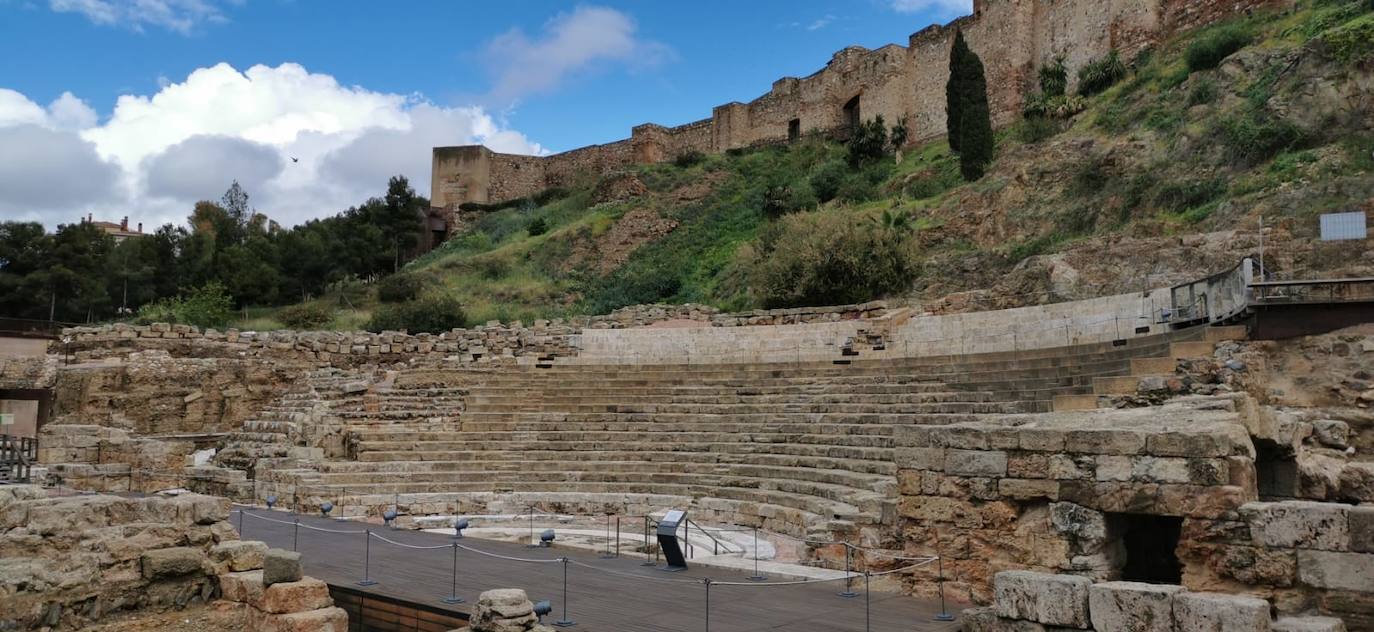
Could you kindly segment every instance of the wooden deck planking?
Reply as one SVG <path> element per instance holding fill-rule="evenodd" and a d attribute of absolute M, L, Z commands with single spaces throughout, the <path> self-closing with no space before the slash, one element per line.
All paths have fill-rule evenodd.
<path fill-rule="evenodd" d="M 364 535 L 318 532 L 301 526 L 298 540 L 306 572 L 327 582 L 378 594 L 434 605 L 457 612 L 467 612 L 482 590 L 510 587 L 525 589 L 533 601 L 548 599 L 555 608 L 546 625 L 562 618 L 562 563 L 524 563 L 493 558 L 459 549 L 457 594 L 467 602 L 450 606 L 441 602 L 452 590 L 452 549 L 422 550 L 400 547 L 372 538 L 370 578 L 379 583 L 365 588 L 355 585 L 364 575 Z M 595 570 L 571 564 L 568 569 L 568 616 L 578 623 L 575 629 L 596 632 L 696 632 L 705 630 L 705 587 L 702 580 L 744 582 L 746 573 L 697 566 L 683 573 L 668 573 L 639 565 L 642 560 L 631 557 L 603 560 L 595 553 L 563 548 L 531 549 L 518 544 L 465 538 L 462 545 L 510 557 L 553 560 L 563 557 L 604 570 Z M 774 630 L 865 632 L 863 577 L 855 577 L 854 589 L 861 596 L 849 599 L 838 597 L 844 582 L 816 582 L 800 585 L 767 587 L 767 582 L 745 586 L 712 585 L 710 630 L 714 632 L 756 632 Z M 261 516 L 288 522 L 299 517 L 302 524 L 333 530 L 371 530 L 395 542 L 421 546 L 447 545 L 451 540 L 445 536 L 415 531 L 395 531 L 375 526 L 250 508 L 243 522 L 244 539 L 262 540 L 275 547 L 291 549 L 293 526 L 254 517 Z M 890 593 L 872 592 L 869 603 L 872 631 L 955 632 L 959 624 L 933 621 L 939 604 Z M 956 613 L 961 606 L 950 603 L 949 610 Z"/>

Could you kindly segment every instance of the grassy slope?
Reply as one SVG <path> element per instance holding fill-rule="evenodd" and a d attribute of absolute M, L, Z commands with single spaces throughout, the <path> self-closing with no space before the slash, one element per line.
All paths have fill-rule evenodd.
<path fill-rule="evenodd" d="M 926 278 L 915 279 L 915 289 L 928 295 L 987 286 L 1027 257 L 1073 249 L 1087 240 L 1123 235 L 1163 237 L 1248 225 L 1254 216 L 1306 218 L 1374 197 L 1369 125 L 1330 119 L 1292 121 L 1299 137 L 1277 144 L 1273 139 L 1294 109 L 1312 110 L 1302 92 L 1318 72 L 1339 84 L 1342 73 L 1368 73 L 1368 42 L 1347 32 L 1368 28 L 1367 4 L 1325 1 L 1286 15 L 1263 15 L 1236 22 L 1256 34 L 1253 43 L 1220 69 L 1189 73 L 1183 57 L 1188 44 L 1230 24 L 1181 37 L 1138 61 L 1127 79 L 1093 99 L 1054 136 L 1033 140 L 1024 124 L 999 131 L 998 160 L 984 179 L 966 185 L 958 179 L 957 161 L 942 140 L 908 150 L 900 163 L 848 176 L 852 185 L 834 202 L 860 219 L 892 208 L 912 213 L 918 225 Z M 471 322 L 522 320 L 604 312 L 625 305 L 658 301 L 705 303 L 732 310 L 756 307 L 736 253 L 770 225 L 761 210 L 769 186 L 786 185 L 808 197 L 811 177 L 844 156 L 844 148 L 811 139 L 792 146 L 707 157 L 691 166 L 647 165 L 632 169 L 651 194 L 629 201 L 593 205 L 594 182 L 586 182 L 544 206 L 505 209 L 485 215 L 470 230 L 409 265 L 408 270 L 433 276 L 462 300 Z M 597 240 L 631 209 L 650 209 L 679 223 L 676 230 L 635 250 L 625 264 L 605 275 L 596 271 Z M 345 307 L 334 325 L 345 329 L 364 322 L 372 299 L 356 290 L 347 302 L 334 295 L 320 300 Z M 531 237 L 525 229 L 536 218 L 544 218 L 549 232 Z M 247 323 L 265 328 L 275 324 L 266 310 Z"/>

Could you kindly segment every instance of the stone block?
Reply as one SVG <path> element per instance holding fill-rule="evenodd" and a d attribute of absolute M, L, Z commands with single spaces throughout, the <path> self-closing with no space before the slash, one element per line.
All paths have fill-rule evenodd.
<path fill-rule="evenodd" d="M 984 451 L 951 449 L 946 452 L 944 470 L 947 474 L 963 476 L 978 476 L 1001 477 L 1006 475 L 1007 469 L 1007 453 L 999 451 Z"/>
<path fill-rule="evenodd" d="M 276 614 L 294 613 L 327 608 L 333 605 L 327 585 L 322 580 L 306 577 L 298 581 L 274 583 L 266 587 L 262 594 L 259 608 L 265 612 Z"/>
<path fill-rule="evenodd" d="M 1020 440 L 1019 448 L 1028 451 L 1059 452 L 1064 450 L 1066 431 L 1058 429 L 1023 428 L 1019 430 Z"/>
<path fill-rule="evenodd" d="M 1311 616 L 1309 617 L 1281 617 L 1272 623 L 1271 628 L 1273 632 L 1346 632 L 1346 626 L 1340 619 L 1332 617 Z"/>
<path fill-rule="evenodd" d="M 1320 551 L 1299 549 L 1297 552 L 1299 581 L 1307 585 L 1319 588 L 1354 591 L 1366 593 L 1374 593 L 1374 554 L 1366 553 Z"/>
<path fill-rule="evenodd" d="M 264 573 L 263 578 L 265 586 L 270 586 L 277 583 L 298 581 L 303 577 L 300 553 L 281 549 L 270 549 L 265 553 L 263 568 Z"/>
<path fill-rule="evenodd" d="M 335 607 L 296 613 L 284 614 L 269 614 L 263 615 L 255 628 L 255 632 L 348 632 L 348 620 L 346 610 Z"/>
<path fill-rule="evenodd" d="M 1250 526 L 1252 538 L 1256 545 L 1287 548 L 1314 549 L 1337 551 L 1348 550 L 1350 540 L 1347 505 L 1306 501 L 1247 503 L 1240 508 L 1241 515 Z"/>
<path fill-rule="evenodd" d="M 1348 529 L 1350 534 L 1350 550 L 1365 553 L 1374 553 L 1374 506 L 1358 506 L 1350 508 L 1349 513 Z"/>
<path fill-rule="evenodd" d="M 175 547 L 144 552 L 141 558 L 142 575 L 146 579 L 153 580 L 186 575 L 201 571 L 204 554 L 202 550 L 194 547 Z"/>
<path fill-rule="evenodd" d="M 1011 500 L 1027 500 L 1037 498 L 1046 498 L 1050 500 L 1057 500 L 1059 485 L 1057 481 L 1041 479 L 1001 479 L 998 483 L 998 491 L 1001 496 Z"/>
<path fill-rule="evenodd" d="M 1046 627 L 1040 624 L 1028 621 L 1006 619 L 998 616 L 993 608 L 989 607 L 964 609 L 960 614 L 961 632 L 1046 632 Z"/>
<path fill-rule="evenodd" d="M 945 450 L 940 448 L 896 448 L 893 452 L 893 459 L 898 468 L 905 469 L 928 470 L 943 470 L 945 462 Z"/>
<path fill-rule="evenodd" d="M 1312 422 L 1313 438 L 1320 444 L 1327 447 L 1344 450 L 1347 446 L 1349 437 L 1349 427 L 1347 423 L 1339 420 L 1319 420 Z"/>
<path fill-rule="evenodd" d="M 1089 589 L 1092 583 L 1087 577 L 1051 574 L 1026 571 L 1003 571 L 994 575 L 994 607 L 998 616 L 1013 619 L 1022 619 L 1042 624 L 1082 628 L 1087 628 L 1089 624 Z"/>
<path fill-rule="evenodd" d="M 1095 429 L 1091 430 L 1074 430 L 1066 433 L 1064 451 L 1070 453 L 1093 454 L 1133 455 L 1144 451 L 1146 444 L 1146 434 L 1137 431 L 1117 429 Z"/>
<path fill-rule="evenodd" d="M 264 557 L 268 548 L 265 543 L 258 541 L 245 541 L 238 540 L 222 542 L 216 545 L 210 551 L 211 559 L 224 565 L 227 570 L 234 572 L 248 571 L 262 568 Z"/>
<path fill-rule="evenodd" d="M 1265 600 L 1249 596 L 1209 593 L 1180 592 L 1173 597 L 1174 624 L 1177 630 L 1192 632 L 1266 632 L 1270 630 L 1270 604 Z"/>
<path fill-rule="evenodd" d="M 1089 592 L 1090 617 L 1093 628 L 1099 632 L 1174 632 L 1173 612 L 1173 597 L 1185 589 L 1181 586 L 1118 581 L 1094 584 Z"/>
<path fill-rule="evenodd" d="M 228 601 L 256 605 L 261 599 L 264 589 L 262 570 L 226 573 L 218 576 L 222 598 Z"/>

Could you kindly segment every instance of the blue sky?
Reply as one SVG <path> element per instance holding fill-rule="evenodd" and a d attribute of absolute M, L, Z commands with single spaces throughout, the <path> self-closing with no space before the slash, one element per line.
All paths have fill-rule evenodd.
<path fill-rule="evenodd" d="M 759 2 L 441 2 L 399 3 L 266 0 L 0 0 L 0 184 L 0 214 L 56 224 L 90 212 L 145 217 L 148 224 L 180 220 L 195 199 L 216 197 L 233 177 L 246 182 L 260 209 L 288 224 L 334 212 L 382 189 L 386 174 L 406 173 L 423 193 L 428 191 L 428 145 L 482 142 L 507 151 L 548 152 L 625 138 L 637 123 L 680 124 L 709 116 L 712 105 L 762 95 L 777 77 L 814 73 L 842 46 L 904 43 L 909 33 L 968 12 L 968 0 L 882 0 Z M 91 175 L 90 182 L 47 196 L 62 173 L 80 169 Z"/>

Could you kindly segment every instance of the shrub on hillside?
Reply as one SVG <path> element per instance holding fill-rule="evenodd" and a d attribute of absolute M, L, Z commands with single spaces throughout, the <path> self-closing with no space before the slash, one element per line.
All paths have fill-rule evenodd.
<path fill-rule="evenodd" d="M 831 161 L 821 165 L 810 177 L 809 183 L 818 201 L 824 203 L 836 198 L 850 171 L 844 163 L 839 161 Z"/>
<path fill-rule="evenodd" d="M 333 312 L 319 303 L 303 303 L 281 309 L 277 315 L 277 319 L 288 328 L 300 330 L 318 330 L 333 322 Z"/>
<path fill-rule="evenodd" d="M 466 318 L 461 303 L 454 297 L 447 294 L 432 294 L 409 301 L 381 306 L 374 312 L 367 329 L 376 332 L 387 330 L 398 331 L 402 330 L 412 333 L 440 333 L 465 326 Z"/>
<path fill-rule="evenodd" d="M 883 159 L 890 155 L 888 151 L 888 142 L 889 134 L 883 117 L 881 115 L 859 125 L 855 128 L 847 145 L 848 151 L 848 159 L 851 166 L 857 167 Z"/>
<path fill-rule="evenodd" d="M 223 285 L 217 282 L 210 282 L 185 294 L 147 304 L 140 308 L 136 321 L 142 323 L 164 322 L 178 324 L 187 324 L 203 328 L 222 327 L 227 324 L 233 315 L 233 298 L 227 294 Z"/>
<path fill-rule="evenodd" d="M 751 288 L 764 306 L 770 308 L 845 304 L 862 302 L 905 289 L 911 281 L 915 268 L 911 254 L 911 231 L 885 227 L 879 223 L 863 221 L 844 211 L 830 209 L 812 213 L 789 215 L 764 234 L 745 256 Z"/>
<path fill-rule="evenodd" d="M 419 274 L 402 272 L 385 277 L 378 282 L 378 300 L 388 303 L 398 303 L 413 300 L 418 297 L 427 285 L 427 280 Z"/>
<path fill-rule="evenodd" d="M 706 157 L 703 152 L 696 150 L 688 150 L 676 155 L 673 160 L 673 164 L 680 168 L 688 168 L 697 165 L 704 161 Z"/>
<path fill-rule="evenodd" d="M 1091 96 L 1103 92 L 1127 76 L 1127 69 L 1118 52 L 1114 49 L 1107 53 L 1104 57 L 1092 60 L 1079 70 L 1078 75 L 1079 80 L 1078 91 L 1081 96 Z"/>
<path fill-rule="evenodd" d="M 1241 24 L 1229 24 L 1208 31 L 1194 40 L 1185 51 L 1185 61 L 1190 72 L 1215 68 L 1227 57 L 1249 44 L 1253 40 L 1253 35 L 1248 27 Z"/>
<path fill-rule="evenodd" d="M 548 225 L 546 221 L 543 217 L 538 217 L 531 221 L 527 226 L 527 233 L 531 236 L 538 236 L 548 232 Z"/>
<path fill-rule="evenodd" d="M 1374 14 L 1369 14 L 1326 32 L 1321 39 L 1326 42 L 1335 58 L 1346 64 L 1355 64 L 1374 60 Z"/>
<path fill-rule="evenodd" d="M 1284 151 L 1301 145 L 1306 135 L 1302 129 L 1286 119 L 1278 118 L 1263 112 L 1252 112 L 1220 120 L 1216 128 L 1228 159 L 1236 164 L 1253 165 L 1261 163 Z"/>

